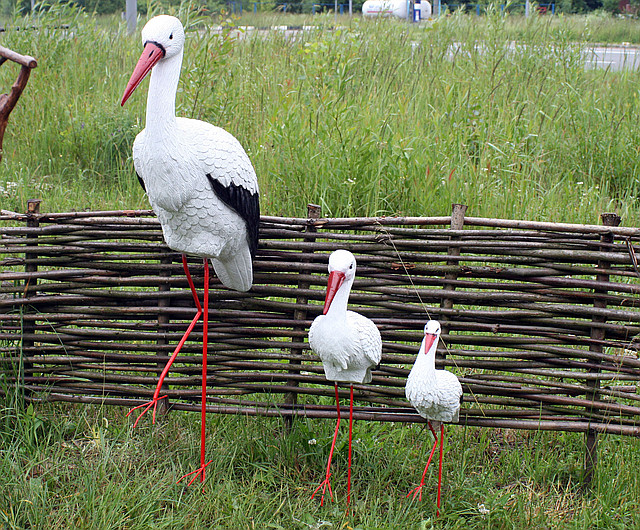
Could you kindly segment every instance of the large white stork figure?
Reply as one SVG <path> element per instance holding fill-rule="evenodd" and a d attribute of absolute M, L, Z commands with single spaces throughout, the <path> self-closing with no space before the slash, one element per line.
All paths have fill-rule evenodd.
<path fill-rule="evenodd" d="M 134 165 L 139 179 L 160 222 L 165 240 L 169 247 L 183 254 L 183 266 L 198 311 L 162 372 L 151 402 L 140 406 L 145 408 L 136 421 L 153 406 L 153 421 L 158 401 L 164 397 L 159 395 L 167 372 L 196 323 L 203 316 L 202 404 L 201 409 L 201 463 L 190 483 L 198 476 L 204 481 L 205 428 L 209 278 L 209 259 L 221 282 L 228 288 L 240 291 L 250 290 L 253 280 L 252 260 L 258 245 L 259 205 L 258 183 L 254 169 L 246 153 L 236 138 L 224 130 L 203 121 L 175 117 L 175 99 L 180 75 L 185 37 L 183 26 L 176 17 L 161 15 L 150 20 L 142 30 L 143 51 L 122 97 L 122 106 L 146 75 L 151 72 L 147 101 L 145 129 L 137 135 L 133 148 Z M 189 273 L 186 253 L 204 257 L 204 299 L 201 305 Z"/>
<path fill-rule="evenodd" d="M 330 483 L 331 462 L 340 423 L 340 408 L 337 382 L 350 382 L 350 407 L 347 506 L 350 502 L 351 478 L 351 454 L 353 407 L 353 383 L 368 383 L 372 380 L 371 369 L 380 363 L 382 351 L 382 343 L 379 330 L 371 320 L 355 312 L 346 310 L 356 271 L 356 260 L 352 253 L 346 250 L 337 250 L 330 255 L 328 267 L 329 275 L 323 313 L 314 320 L 309 331 L 309 341 L 311 348 L 322 360 L 326 378 L 334 382 L 337 410 L 337 422 L 327 464 L 325 480 L 315 489 L 312 498 L 322 487 L 321 506 L 328 487 L 331 500 L 333 496 Z"/>
<path fill-rule="evenodd" d="M 405 392 L 407 398 L 422 417 L 426 419 L 435 440 L 419 485 L 408 493 L 407 497 L 418 495 L 420 501 L 427 471 L 439 441 L 434 427 L 440 427 L 440 443 L 437 500 L 437 515 L 439 515 L 441 500 L 441 491 L 444 433 L 444 422 L 457 422 L 463 393 L 461 385 L 457 377 L 449 371 L 435 369 L 435 357 L 437 346 L 441 331 L 441 327 L 438 321 L 430 320 L 424 327 L 424 337 L 414 365 L 408 376 Z"/>

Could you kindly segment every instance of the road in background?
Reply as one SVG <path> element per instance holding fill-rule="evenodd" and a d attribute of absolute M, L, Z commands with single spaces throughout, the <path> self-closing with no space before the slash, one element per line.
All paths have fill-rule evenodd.
<path fill-rule="evenodd" d="M 588 50 L 585 55 L 585 63 L 588 68 L 608 68 L 614 71 L 619 71 L 625 69 L 636 70 L 640 68 L 640 48 L 629 46 L 597 46 Z"/>

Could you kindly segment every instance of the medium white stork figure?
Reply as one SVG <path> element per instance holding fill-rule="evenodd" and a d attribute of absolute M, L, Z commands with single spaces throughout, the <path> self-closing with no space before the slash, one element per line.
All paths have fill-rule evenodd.
<path fill-rule="evenodd" d="M 441 331 L 441 327 L 438 321 L 431 320 L 426 323 L 424 330 L 424 337 L 414 365 L 409 374 L 405 388 L 405 393 L 407 398 L 422 417 L 426 419 L 435 440 L 419 485 L 408 493 L 407 497 L 418 495 L 421 498 L 426 474 L 439 441 L 440 443 L 437 506 L 437 516 L 440 512 L 444 433 L 444 422 L 457 422 L 463 393 L 461 385 L 457 377 L 451 372 L 444 370 L 435 370 L 435 355 Z M 440 441 L 433 426 L 440 427 Z"/>
<path fill-rule="evenodd" d="M 183 254 L 182 262 L 197 309 L 195 316 L 162 372 L 151 402 L 135 408 L 145 407 L 135 423 L 153 406 L 153 422 L 158 401 L 166 396 L 159 396 L 164 379 L 181 348 L 202 315 L 203 321 L 202 399 L 201 414 L 201 463 L 189 485 L 199 476 L 204 481 L 205 430 L 209 277 L 209 259 L 222 285 L 238 291 L 250 290 L 253 280 L 252 260 L 258 246 L 259 204 L 258 184 L 254 169 L 246 153 L 236 138 L 224 130 L 203 121 L 175 117 L 175 100 L 182 64 L 185 35 L 181 22 L 173 16 L 161 15 L 150 20 L 142 30 L 143 51 L 124 92 L 122 106 L 146 75 L 151 72 L 147 100 L 145 129 L 138 134 L 133 145 L 134 165 L 139 179 L 160 222 L 165 240 L 169 247 Z M 188 269 L 186 253 L 204 257 L 204 299 L 201 305 Z"/>
<path fill-rule="evenodd" d="M 330 483 L 330 468 L 340 423 L 340 408 L 337 382 L 350 382 L 350 407 L 347 506 L 350 502 L 351 478 L 351 454 L 353 407 L 353 383 L 368 383 L 372 380 L 371 369 L 380 363 L 382 351 L 382 343 L 379 330 L 371 320 L 355 312 L 347 310 L 348 301 L 356 270 L 356 260 L 352 253 L 346 250 L 337 250 L 330 255 L 328 267 L 329 275 L 323 313 L 314 320 L 309 331 L 309 341 L 311 348 L 322 360 L 326 378 L 334 382 L 337 410 L 337 422 L 326 468 L 326 477 L 313 493 L 312 498 L 322 487 L 321 505 L 323 504 L 325 493 L 328 487 L 331 500 L 333 496 Z"/>

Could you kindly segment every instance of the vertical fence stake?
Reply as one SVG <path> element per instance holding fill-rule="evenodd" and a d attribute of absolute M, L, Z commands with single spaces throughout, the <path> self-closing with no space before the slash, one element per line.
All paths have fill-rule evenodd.
<path fill-rule="evenodd" d="M 307 309 L 295 308 L 293 316 L 293 331 L 306 330 L 305 322 L 307 317 Z M 321 206 L 313 204 L 307 204 L 308 216 L 308 220 L 310 221 L 319 219 L 321 214 Z M 301 364 L 303 357 L 303 349 L 299 347 L 292 347 L 290 350 L 292 357 L 288 364 Z M 289 407 L 292 409 L 297 402 L 297 392 L 287 392 L 284 396 L 284 402 L 285 408 Z M 309 222 L 305 228 L 305 235 L 302 240 L 311 242 L 315 241 L 315 237 L 307 234 L 313 234 L 317 232 L 316 226 Z M 296 305 L 306 307 L 308 303 L 308 297 L 304 294 L 299 294 L 296 298 Z M 286 430 L 291 430 L 295 416 L 291 414 L 284 418 Z M 298 290 L 304 290 L 309 289 L 310 285 L 309 281 L 300 279 L 298 282 Z M 307 263 L 311 261 L 309 257 L 304 255 L 299 259 L 303 263 Z M 298 380 L 288 384 L 291 386 L 298 386 Z M 288 372 L 298 374 L 299 370 L 294 369 Z M 292 342 L 299 340 L 294 336 Z M 305 270 L 299 274 L 308 274 Z"/>
<path fill-rule="evenodd" d="M 35 314 L 33 319 L 23 319 L 22 332 L 23 336 L 21 352 L 21 357 L 32 355 L 35 344 L 36 319 L 35 321 Z M 25 271 L 27 274 L 37 272 L 38 268 L 38 254 L 32 250 L 38 245 L 36 234 L 28 234 L 26 238 L 28 242 L 26 246 L 25 257 Z M 32 199 L 27 201 L 27 217 L 26 226 L 29 228 L 35 228 L 39 227 L 40 199 Z M 25 380 L 28 371 L 33 377 L 33 366 L 31 363 L 21 362 L 19 368 L 20 372 L 19 376 L 19 380 L 25 396 L 27 393 L 25 389 L 26 384 Z M 28 277 L 25 281 L 25 286 L 23 296 L 27 299 L 37 294 L 37 279 Z M 30 310 L 29 306 L 25 305 L 23 315 L 27 313 L 36 312 Z"/>
<path fill-rule="evenodd" d="M 459 204 L 452 204 L 452 210 L 450 228 L 452 230 L 462 230 L 464 227 L 464 219 L 467 208 L 467 205 Z M 440 307 L 444 309 L 453 309 L 453 300 L 447 297 L 447 291 L 451 291 L 455 290 L 455 285 L 445 282 Z M 450 318 L 444 314 L 441 319 L 442 323 L 441 329 L 443 335 L 448 335 L 450 330 L 447 322 Z M 460 256 L 460 247 L 456 246 L 452 246 L 447 249 L 448 256 Z M 445 275 L 445 280 L 455 280 L 458 275 L 456 272 L 447 272 Z M 449 266 L 457 266 L 459 269 L 459 262 L 455 260 L 447 260 L 446 264 Z M 449 238 L 452 241 L 460 238 L 459 236 L 450 235 Z"/>
<path fill-rule="evenodd" d="M 158 291 L 166 294 L 158 299 L 158 304 L 159 311 L 157 320 L 158 328 L 165 336 L 158 338 L 157 342 L 158 346 L 163 346 L 168 344 L 169 342 L 166 336 L 170 319 L 168 314 L 161 309 L 170 307 L 170 287 L 171 265 L 173 261 L 169 251 L 163 249 L 161 252 L 161 257 L 159 261 L 161 269 L 160 276 L 168 278 L 165 283 L 161 283 L 158 287 Z M 165 415 L 169 410 L 170 406 L 169 397 L 161 399 L 158 403 L 156 413 L 159 415 Z M 158 371 L 159 378 L 168 361 L 164 360 L 157 363 Z M 167 352 L 164 348 L 159 348 L 157 355 L 165 357 Z M 166 391 L 169 387 L 165 380 L 161 388 Z"/>
<path fill-rule="evenodd" d="M 585 456 L 585 466 L 583 488 L 588 489 L 591 484 L 597 464 L 597 446 L 598 440 L 596 431 L 589 429 L 585 436 L 586 451 Z M 589 347 L 590 352 L 603 353 L 602 341 L 605 339 L 606 333 L 603 327 L 595 325 L 591 329 L 590 337 L 592 341 Z M 599 400 L 600 380 L 589 380 L 585 383 L 589 389 L 586 393 L 586 399 L 594 402 Z M 603 213 L 601 218 L 604 225 L 614 227 L 620 225 L 621 219 L 616 213 Z M 614 240 L 613 234 L 609 232 L 601 235 L 600 240 L 602 244 L 599 250 L 605 252 L 610 250 L 610 246 Z M 600 272 L 596 276 L 597 282 L 609 282 L 609 274 Z M 607 260 L 598 260 L 597 268 L 602 271 L 610 266 Z M 606 308 L 606 300 L 595 299 L 593 305 L 597 308 Z M 606 319 L 595 315 L 591 321 L 595 324 L 604 323 Z M 594 294 L 606 294 L 608 290 L 595 288 Z M 594 412 L 598 407 L 586 406 L 586 413 Z M 599 367 L 589 369 L 589 373 L 597 373 L 601 371 Z M 589 362 L 599 365 L 601 361 L 594 361 Z M 586 416 L 588 422 L 590 417 Z"/>

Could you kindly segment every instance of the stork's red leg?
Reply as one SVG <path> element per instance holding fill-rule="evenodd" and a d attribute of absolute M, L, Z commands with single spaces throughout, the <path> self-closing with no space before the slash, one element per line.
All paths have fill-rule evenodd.
<path fill-rule="evenodd" d="M 201 407 L 201 440 L 200 467 L 194 471 L 185 475 L 178 480 L 178 483 L 186 477 L 194 475 L 187 485 L 191 485 L 199 475 L 201 484 L 205 479 L 205 470 L 212 460 L 205 463 L 205 444 L 206 422 L 206 397 L 207 375 L 207 360 L 208 338 L 208 320 L 209 314 L 208 310 L 209 300 L 209 262 L 205 257 L 204 264 L 204 286 L 203 309 L 204 316 L 203 319 L 203 339 L 202 362 L 202 384 Z"/>
<path fill-rule="evenodd" d="M 333 500 L 333 496 L 330 481 L 331 474 L 330 469 L 333 454 L 337 438 L 340 422 L 340 410 L 338 388 L 337 382 L 335 385 L 335 391 L 337 411 L 337 422 L 329 455 L 326 470 L 326 476 L 324 480 L 314 491 L 311 498 L 313 499 L 316 493 L 322 488 L 321 507 L 323 504 L 325 493 L 328 487 L 330 495 L 330 499 Z"/>
<path fill-rule="evenodd" d="M 348 465 L 347 488 L 347 506 L 349 506 L 351 497 L 350 493 L 351 489 L 351 475 L 352 453 L 352 435 L 353 413 L 353 383 L 350 386 L 350 406 L 349 429 L 349 437 L 348 460 Z"/>
<path fill-rule="evenodd" d="M 410 491 L 406 496 L 408 498 L 413 495 L 414 500 L 417 494 L 419 500 L 421 500 L 422 490 L 425 481 L 425 477 L 430 464 L 438 444 L 438 438 L 436 433 L 430 421 L 428 425 L 434 437 L 434 443 L 431 451 L 426 465 L 423 472 L 420 484 L 415 488 Z"/>
<path fill-rule="evenodd" d="M 444 434 L 444 423 L 441 423 L 440 428 L 441 431 L 440 436 L 439 464 L 438 484 L 437 499 L 437 510 L 436 515 L 438 516 L 440 515 L 441 497 L 442 470 L 443 464 L 443 456 Z"/>
<path fill-rule="evenodd" d="M 209 291 L 209 263 L 205 257 L 204 264 L 204 294 L 203 305 L 204 309 L 203 328 L 202 373 L 202 389 L 201 412 L 201 466 L 202 470 L 201 479 L 203 483 L 205 476 L 205 448 L 206 414 L 206 398 L 207 376 L 207 353 L 208 343 Z"/>
<path fill-rule="evenodd" d="M 153 406 L 153 423 L 155 423 L 155 415 L 158 401 L 168 396 L 159 396 L 165 378 L 172 364 L 198 321 L 202 315 L 202 308 L 193 282 L 190 274 L 186 256 L 183 253 L 182 258 L 183 268 L 187 278 L 197 310 L 197 312 L 182 338 L 179 342 L 169 360 L 165 366 L 161 374 L 151 401 L 142 405 L 137 406 L 133 408 L 127 413 L 127 417 L 140 408 L 145 407 L 134 423 L 134 428 L 136 427 L 141 417 Z"/>

